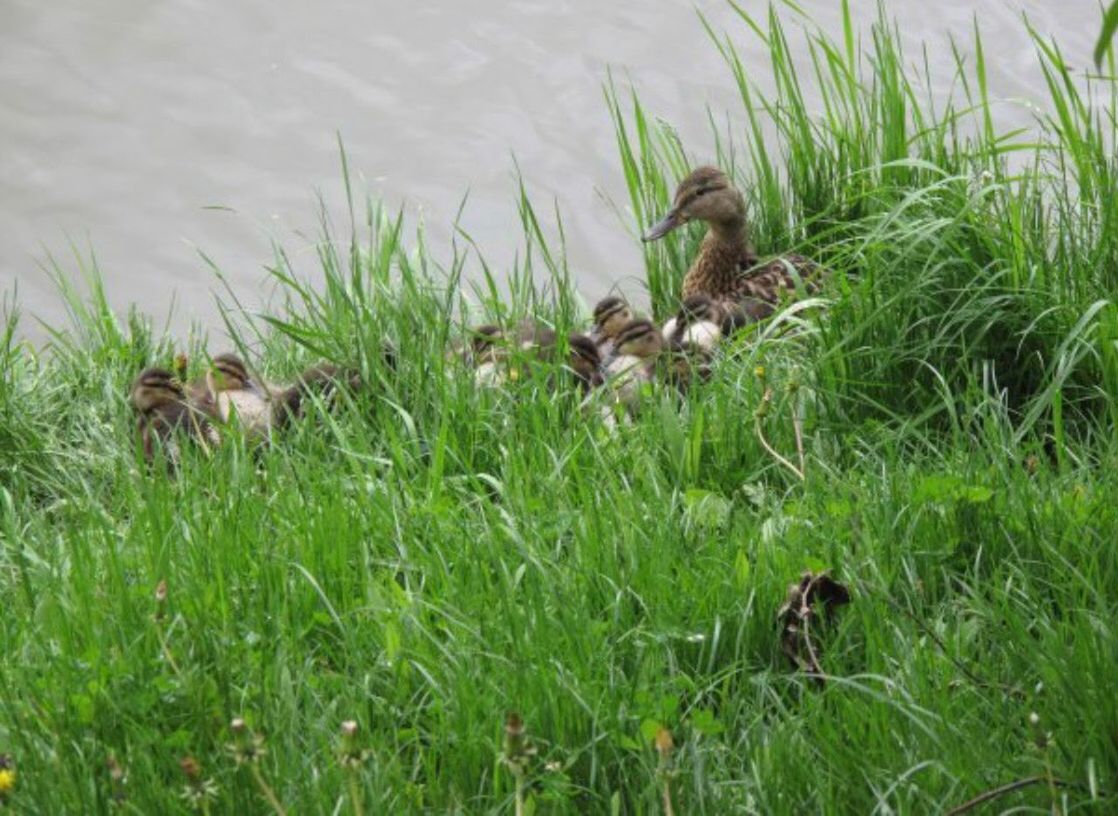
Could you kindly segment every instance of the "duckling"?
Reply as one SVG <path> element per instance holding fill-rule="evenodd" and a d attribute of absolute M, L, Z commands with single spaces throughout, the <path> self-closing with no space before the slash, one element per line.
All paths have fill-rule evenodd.
<path fill-rule="evenodd" d="M 713 167 L 700 167 L 688 175 L 679 185 L 670 211 L 642 237 L 645 242 L 657 240 L 691 220 L 700 220 L 708 223 L 708 231 L 683 281 L 682 294 L 683 299 L 695 294 L 705 294 L 713 299 L 737 302 L 749 299 L 771 305 L 779 303 L 782 292 L 795 291 L 797 275 L 809 291 L 814 291 L 823 272 L 817 264 L 804 256 L 791 254 L 762 263 L 748 241 L 744 199 L 723 172 Z"/>
<path fill-rule="evenodd" d="M 557 338 L 554 331 L 530 318 L 525 318 L 518 324 L 515 335 L 515 345 L 519 350 L 533 352 L 537 354 L 543 350 L 553 350 Z"/>
<path fill-rule="evenodd" d="M 242 360 L 234 354 L 224 353 L 214 357 L 204 379 L 204 386 L 200 384 L 193 385 L 193 400 L 227 424 L 235 419 L 249 438 L 264 438 L 270 433 L 273 416 L 272 395 L 269 390 L 257 384 L 250 376 Z"/>
<path fill-rule="evenodd" d="M 517 332 L 518 353 L 525 364 L 530 365 L 537 362 L 553 366 L 559 362 L 560 337 L 557 332 L 530 319 L 520 322 Z M 584 393 L 602 382 L 601 367 L 601 357 L 598 346 L 587 336 L 573 332 L 567 339 L 567 353 L 564 367 L 569 370 Z M 548 388 L 554 392 L 560 385 L 560 380 L 553 374 L 547 377 Z"/>
<path fill-rule="evenodd" d="M 303 372 L 295 383 L 283 389 L 272 386 L 272 414 L 270 422 L 272 428 L 279 430 L 289 427 L 292 421 L 305 415 L 305 402 L 312 393 L 317 395 L 331 406 L 336 397 L 338 386 L 343 384 L 351 390 L 357 390 L 361 384 L 361 376 L 356 372 L 343 370 L 333 364 L 323 363 L 310 367 Z"/>
<path fill-rule="evenodd" d="M 573 373 L 583 393 L 588 392 L 603 383 L 602 366 L 602 359 L 598 345 L 588 336 L 576 332 L 568 336 L 569 355 L 568 366 Z"/>
<path fill-rule="evenodd" d="M 204 449 L 220 444 L 220 437 L 205 413 L 191 406 L 183 389 L 176 377 L 169 371 L 159 368 L 146 368 L 139 374 L 130 389 L 130 401 L 137 414 L 137 432 L 140 438 L 145 459 L 150 465 L 159 446 L 165 451 L 170 471 L 176 470 L 180 460 L 180 451 L 176 437 L 181 431 Z"/>
<path fill-rule="evenodd" d="M 619 332 L 635 317 L 633 311 L 621 297 L 609 296 L 599 301 L 594 310 L 593 315 L 594 324 L 590 334 L 590 339 L 597 344 L 600 358 L 607 363 L 612 358 L 616 351 L 616 339 Z"/>
<path fill-rule="evenodd" d="M 733 310 L 703 294 L 696 294 L 685 299 L 679 312 L 665 324 L 663 331 L 664 341 L 669 347 L 690 345 L 701 349 L 707 353 L 711 353 L 722 339 L 724 334 L 722 327 L 729 326 Z"/>
<path fill-rule="evenodd" d="M 612 388 L 617 402 L 632 408 L 639 398 L 642 386 L 654 380 L 656 359 L 664 348 L 663 334 L 648 320 L 631 320 L 616 336 L 616 354 L 606 367 L 606 377 Z"/>
<path fill-rule="evenodd" d="M 473 365 L 476 384 L 483 387 L 497 387 L 504 383 L 508 374 L 507 368 L 508 348 L 504 332 L 498 325 L 486 324 L 472 330 L 473 336 L 468 346 L 468 362 Z"/>
<path fill-rule="evenodd" d="M 665 371 L 668 381 L 677 387 L 685 395 L 696 382 L 706 382 L 711 376 L 714 357 L 711 351 L 692 343 L 684 342 L 677 342 L 668 345 L 665 352 L 666 362 Z"/>

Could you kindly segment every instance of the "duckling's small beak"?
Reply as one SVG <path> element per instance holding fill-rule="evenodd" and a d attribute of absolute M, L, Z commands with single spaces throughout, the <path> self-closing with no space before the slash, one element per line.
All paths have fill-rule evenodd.
<path fill-rule="evenodd" d="M 682 222 L 679 211 L 673 208 L 662 220 L 650 228 L 642 237 L 643 242 L 649 242 L 657 240 L 661 238 L 679 226 Z"/>

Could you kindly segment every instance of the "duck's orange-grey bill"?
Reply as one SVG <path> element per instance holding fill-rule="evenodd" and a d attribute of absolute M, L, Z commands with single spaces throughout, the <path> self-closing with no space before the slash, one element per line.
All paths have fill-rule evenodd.
<path fill-rule="evenodd" d="M 642 237 L 643 242 L 649 242 L 657 240 L 661 238 L 680 225 L 681 220 L 677 211 L 673 209 L 659 222 L 650 228 Z"/>

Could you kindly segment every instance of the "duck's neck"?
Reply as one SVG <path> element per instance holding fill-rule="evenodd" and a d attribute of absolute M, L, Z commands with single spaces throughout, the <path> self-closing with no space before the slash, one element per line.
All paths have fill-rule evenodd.
<path fill-rule="evenodd" d="M 751 266 L 755 261 L 755 255 L 747 238 L 744 220 L 711 222 L 698 254 L 684 279 L 682 297 L 686 298 L 695 294 L 705 294 L 715 299 L 734 296 L 742 269 Z"/>
<path fill-rule="evenodd" d="M 744 219 L 734 219 L 726 221 L 710 222 L 705 242 L 716 242 L 727 245 L 736 245 L 748 249 L 748 244 Z"/>

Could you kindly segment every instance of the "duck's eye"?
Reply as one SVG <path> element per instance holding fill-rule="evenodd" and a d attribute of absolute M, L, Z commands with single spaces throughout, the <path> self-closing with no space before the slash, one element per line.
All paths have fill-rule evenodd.
<path fill-rule="evenodd" d="M 696 198 L 706 195 L 708 193 L 720 190 L 725 189 L 724 185 L 715 183 L 703 186 L 697 189 L 695 195 Z"/>

